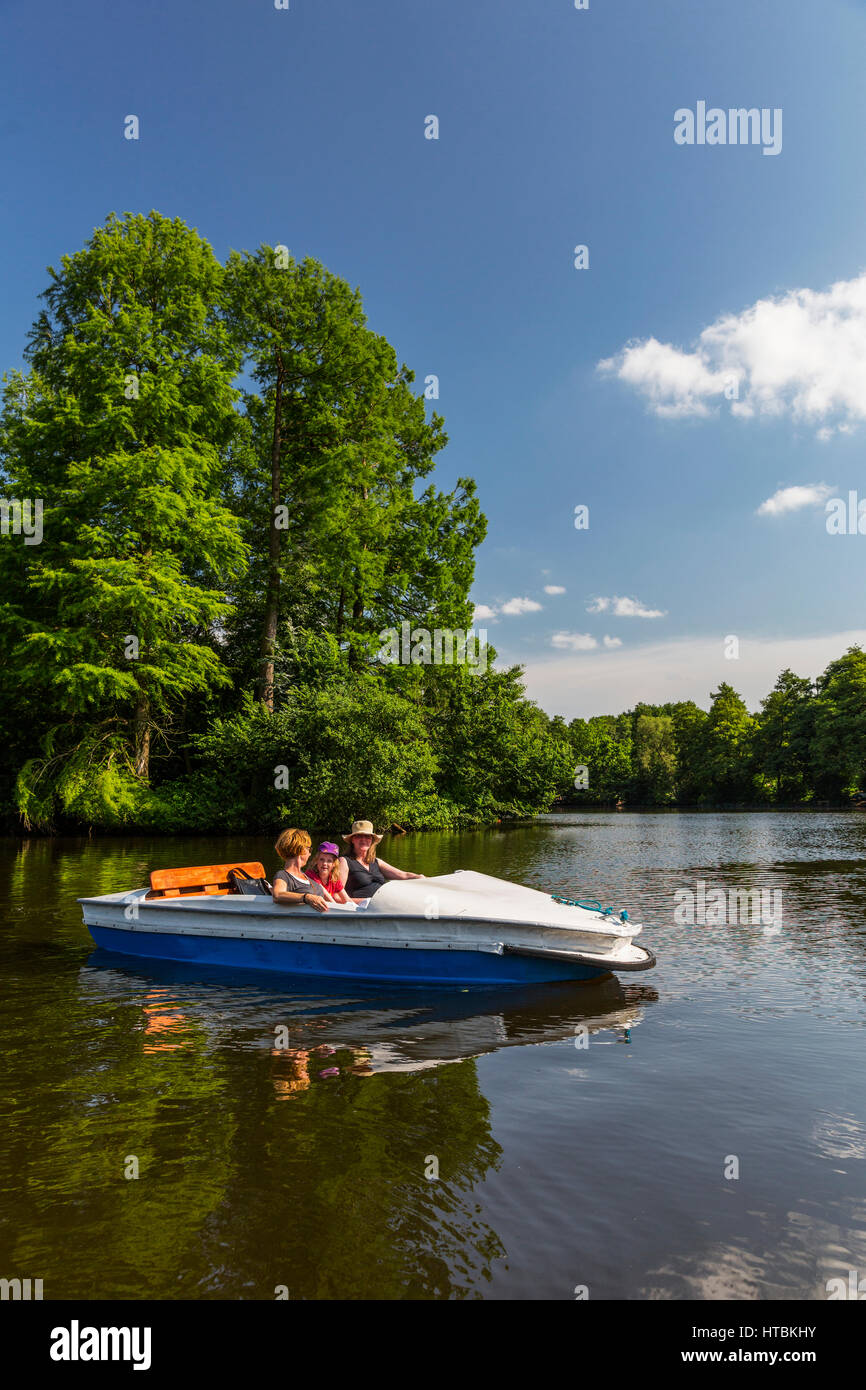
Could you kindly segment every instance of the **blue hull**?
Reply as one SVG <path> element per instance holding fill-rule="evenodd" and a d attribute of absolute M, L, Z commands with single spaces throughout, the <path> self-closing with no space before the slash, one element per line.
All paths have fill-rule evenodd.
<path fill-rule="evenodd" d="M 298 976 L 345 978 L 361 981 L 454 985 L 514 985 L 572 980 L 599 980 L 611 973 L 599 967 L 505 954 L 501 956 L 485 952 L 363 947 L 320 943 L 241 938 L 234 939 L 132 931 L 88 924 L 88 929 L 98 947 L 130 956 L 223 967 L 271 971 Z"/>

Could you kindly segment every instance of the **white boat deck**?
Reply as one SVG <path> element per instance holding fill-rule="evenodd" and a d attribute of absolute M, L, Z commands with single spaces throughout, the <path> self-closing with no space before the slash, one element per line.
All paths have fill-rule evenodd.
<path fill-rule="evenodd" d="M 180 934 L 194 936 L 301 941 L 352 946 L 501 953 L 506 950 L 575 954 L 624 965 L 644 959 L 646 952 L 631 943 L 642 927 L 611 915 L 554 902 L 550 895 L 468 870 L 448 875 L 415 880 L 392 880 L 362 904 L 332 904 L 327 914 L 306 906 L 283 907 L 263 896 L 196 894 L 148 900 L 146 888 L 81 900 L 86 924 L 131 931 Z"/>

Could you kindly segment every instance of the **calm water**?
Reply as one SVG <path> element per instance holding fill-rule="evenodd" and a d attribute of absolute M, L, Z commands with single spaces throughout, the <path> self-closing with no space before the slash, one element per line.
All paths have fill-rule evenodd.
<path fill-rule="evenodd" d="M 854 814 L 609 814 L 550 815 L 528 828 L 388 840 L 386 858 L 431 874 L 470 867 L 553 891 L 598 896 L 646 924 L 643 939 L 659 955 L 658 969 L 613 983 L 502 991 L 376 990 L 154 965 L 94 953 L 75 897 L 141 885 L 151 867 L 257 858 L 276 868 L 269 839 L 0 842 L 0 1056 L 0 1276 L 43 1278 L 45 1298 L 271 1298 L 281 1284 L 293 1299 L 572 1299 L 579 1284 L 595 1299 L 823 1299 L 828 1278 L 866 1269 L 866 816 Z M 677 926 L 674 891 L 709 886 L 781 890 L 782 930 L 753 925 Z"/>

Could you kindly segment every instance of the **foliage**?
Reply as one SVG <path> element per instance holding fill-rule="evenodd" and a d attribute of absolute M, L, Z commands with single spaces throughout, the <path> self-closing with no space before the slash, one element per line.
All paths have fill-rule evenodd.
<path fill-rule="evenodd" d="M 784 670 L 754 716 L 731 685 L 724 683 L 712 695 L 708 712 L 691 701 L 652 706 L 642 704 L 619 716 L 606 715 L 572 722 L 568 729 L 575 761 L 589 767 L 589 789 L 576 792 L 565 780 L 559 785 L 560 798 L 573 803 L 608 804 L 619 800 L 635 805 L 706 805 L 758 803 L 809 804 L 819 799 L 848 805 L 851 796 L 866 789 L 866 653 L 855 647 L 830 665 L 816 683 Z"/>
<path fill-rule="evenodd" d="M 146 783 L 152 743 L 165 737 L 185 699 L 208 695 L 229 682 L 215 635 L 232 610 L 227 588 L 243 572 L 245 557 L 236 520 L 218 497 L 222 451 L 236 428 L 236 355 L 212 307 L 223 272 L 210 249 L 191 229 L 153 213 L 148 217 L 110 218 L 84 248 L 54 271 L 28 345 L 28 374 L 14 373 L 4 384 L 0 447 L 5 488 L 12 496 L 43 500 L 43 534 L 40 545 L 0 544 L 0 698 L 14 727 L 27 710 L 41 740 L 62 728 L 61 751 L 53 755 L 56 794 L 66 813 L 88 820 L 100 802 L 93 789 L 73 791 L 82 766 L 104 791 L 105 813 L 94 819 L 113 826 L 132 796 L 121 791 L 125 767 Z M 32 819 L 33 796 L 23 792 L 22 814 Z"/>
<path fill-rule="evenodd" d="M 591 802 L 616 802 L 629 790 L 632 766 L 632 736 L 617 737 L 616 723 L 609 715 L 585 720 L 575 719 L 569 727 L 574 764 L 587 768 L 588 787 L 575 798 Z"/>
<path fill-rule="evenodd" d="M 575 720 L 551 719 L 525 696 L 519 667 L 470 670 L 464 665 L 388 665 L 378 657 L 383 631 L 409 627 L 468 629 L 475 554 L 487 527 L 470 477 L 440 491 L 429 478 L 448 437 L 391 345 L 368 326 L 360 293 L 310 257 L 298 263 L 280 247 L 230 254 L 224 267 L 194 229 L 155 213 L 111 217 L 53 271 L 25 352 L 26 369 L 4 377 L 0 423 L 0 487 L 6 497 L 43 499 L 42 542 L 0 537 L 0 810 L 10 826 L 244 832 L 292 823 L 338 832 L 356 816 L 415 828 L 455 826 L 532 815 L 555 803 L 697 804 L 846 798 L 866 781 L 866 654 L 853 647 L 813 683 L 786 670 L 754 715 L 727 682 L 713 693 L 708 712 L 688 700 Z M 574 789 L 575 768 L 588 767 L 589 787 Z"/>
<path fill-rule="evenodd" d="M 860 791 L 866 786 L 866 653 L 854 646 L 844 655 L 830 664 L 818 680 L 814 708 L 814 732 L 811 745 L 811 764 L 814 780 L 824 795 L 837 795 Z"/>

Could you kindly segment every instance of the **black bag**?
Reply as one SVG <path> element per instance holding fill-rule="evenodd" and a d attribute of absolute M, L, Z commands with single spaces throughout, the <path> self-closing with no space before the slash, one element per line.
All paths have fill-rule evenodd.
<path fill-rule="evenodd" d="M 241 866 L 230 868 L 227 875 L 230 884 L 233 891 L 244 895 L 258 895 L 272 897 L 272 884 L 265 878 L 254 878 Z"/>

